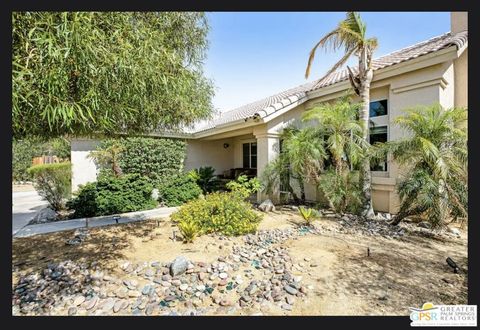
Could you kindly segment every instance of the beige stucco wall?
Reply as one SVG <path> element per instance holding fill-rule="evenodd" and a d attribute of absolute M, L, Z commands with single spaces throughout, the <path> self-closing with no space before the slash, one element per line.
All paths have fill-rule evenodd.
<path fill-rule="evenodd" d="M 451 24 L 451 32 L 456 33 L 461 31 L 468 30 L 468 12 L 451 12 L 450 18 Z"/>
<path fill-rule="evenodd" d="M 449 61 L 420 69 L 396 75 L 391 78 L 379 80 L 374 79 L 370 96 L 372 101 L 376 100 L 387 99 L 389 107 L 388 115 L 380 117 L 372 118 L 376 125 L 388 125 L 388 136 L 389 140 L 399 139 L 405 136 L 405 132 L 393 124 L 393 120 L 404 113 L 404 109 L 420 105 L 428 105 L 438 102 L 447 108 L 452 107 L 455 102 L 455 77 L 454 62 Z M 395 191 L 395 186 L 400 173 L 399 166 L 389 159 L 387 172 L 372 172 L 373 204 L 375 210 L 394 213 L 398 210 L 399 199 Z M 302 114 L 322 102 L 331 101 L 346 94 L 345 90 L 315 98 L 289 111 L 274 118 L 267 123 L 267 134 L 278 134 L 287 124 L 295 121 L 299 124 Z M 319 195 L 313 185 L 306 184 L 306 199 L 311 200 L 318 200 Z M 259 145 L 259 159 L 263 148 L 271 148 L 265 139 L 264 143 Z M 359 101 L 358 96 L 353 99 Z M 272 157 L 269 150 L 270 155 L 264 158 Z M 307 125 L 301 122 L 301 126 Z"/>
<path fill-rule="evenodd" d="M 72 191 L 76 191 L 79 185 L 84 184 L 91 182 L 96 181 L 97 175 L 97 168 L 94 162 L 91 158 L 87 157 L 90 152 L 96 148 L 100 141 L 96 140 L 88 139 L 71 139 L 71 152 L 72 174 Z"/>
<path fill-rule="evenodd" d="M 455 93 L 455 107 L 468 107 L 468 49 L 464 49 L 466 50 L 461 54 L 459 58 L 454 61 L 455 87 L 454 91 Z"/>
<path fill-rule="evenodd" d="M 234 151 L 234 142 L 232 138 L 226 138 L 228 139 L 212 140 L 187 140 L 187 153 L 184 165 L 186 171 L 204 166 L 210 166 L 214 167 L 216 171 L 215 174 L 221 174 L 226 170 L 232 168 L 234 165 L 233 161 Z M 223 148 L 226 142 L 230 146 L 227 148 Z"/>

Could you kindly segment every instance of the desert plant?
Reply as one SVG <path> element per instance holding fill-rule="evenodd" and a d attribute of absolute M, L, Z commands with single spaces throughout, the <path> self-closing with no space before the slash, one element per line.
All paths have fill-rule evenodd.
<path fill-rule="evenodd" d="M 299 207 L 299 212 L 302 217 L 305 221 L 307 225 L 311 225 L 316 215 L 316 211 L 315 210 L 311 208 L 307 208 L 302 206 Z"/>
<path fill-rule="evenodd" d="M 30 167 L 28 171 L 34 179 L 34 186 L 40 196 L 47 200 L 52 209 L 56 211 L 62 210 L 65 206 L 65 199 L 69 197 L 71 189 L 71 165 L 68 161 L 64 163 L 46 164 L 37 165 Z"/>
<path fill-rule="evenodd" d="M 181 205 L 186 202 L 193 199 L 198 198 L 202 191 L 195 181 L 191 176 L 187 174 L 183 174 L 176 177 L 171 181 L 165 184 L 158 186 L 159 194 L 159 200 L 164 204 L 169 207 L 173 206 L 177 206 Z"/>
<path fill-rule="evenodd" d="M 148 179 L 137 174 L 126 174 L 119 177 L 107 176 L 99 178 L 98 181 L 89 183 L 80 187 L 74 198 L 67 203 L 68 208 L 74 210 L 73 217 L 89 217 L 152 209 L 158 204 L 151 197 L 153 186 Z"/>
<path fill-rule="evenodd" d="M 210 166 L 201 167 L 190 172 L 190 176 L 195 179 L 197 183 L 205 194 L 216 190 L 218 186 L 218 180 L 215 174 L 215 169 Z"/>
<path fill-rule="evenodd" d="M 430 222 L 433 228 L 443 226 L 449 217 L 467 217 L 468 179 L 468 171 L 467 166 L 468 156 L 466 123 L 467 119 L 467 110 L 462 108 L 444 109 L 438 103 L 430 106 L 420 106 L 405 110 L 405 114 L 396 118 L 395 123 L 408 132 L 408 137 L 401 140 L 391 141 L 376 146 L 381 158 L 384 153 L 391 153 L 395 160 L 406 169 L 401 175 L 397 190 L 401 200 L 400 209 L 397 215 L 393 218 L 391 223 L 395 225 L 399 223 L 406 217 L 415 215 L 421 217 Z"/>
<path fill-rule="evenodd" d="M 122 174 L 122 170 L 119 164 L 120 155 L 124 148 L 118 141 L 114 140 L 106 140 L 101 143 L 100 147 L 93 151 L 89 153 L 88 157 L 94 160 L 100 168 L 104 171 L 102 174 L 107 174 L 112 173 L 117 177 Z"/>
<path fill-rule="evenodd" d="M 187 243 L 192 243 L 196 236 L 200 233 L 200 229 L 198 224 L 196 221 L 188 220 L 183 220 L 183 219 L 177 223 L 177 225 L 179 229 L 182 236 L 184 242 Z"/>
<path fill-rule="evenodd" d="M 310 53 L 306 70 L 305 77 L 308 78 L 317 48 L 326 48 L 331 46 L 335 51 L 342 48 L 344 49 L 344 55 L 339 61 L 328 70 L 324 77 L 328 76 L 347 62 L 349 58 L 353 55 L 358 57 L 358 73 L 355 74 L 348 68 L 350 82 L 354 91 L 361 99 L 361 106 L 359 113 L 359 117 L 362 124 L 362 136 L 366 144 L 368 142 L 370 91 L 370 85 L 373 78 L 372 56 L 379 43 L 375 37 L 367 38 L 366 31 L 366 25 L 357 12 L 347 12 L 345 19 L 341 21 L 335 29 L 324 36 L 313 48 Z M 371 180 L 369 159 L 365 156 L 362 160 L 361 174 L 362 186 L 362 192 L 365 200 L 364 209 L 364 214 L 370 218 L 374 215 L 371 199 Z"/>
<path fill-rule="evenodd" d="M 268 195 L 275 195 L 280 192 L 280 188 L 283 184 L 287 190 L 291 193 L 294 200 L 299 202 L 299 198 L 296 192 L 293 188 L 290 183 L 290 169 L 287 158 L 280 152 L 280 155 L 271 161 L 266 165 L 259 178 L 261 185 L 261 191 Z"/>
<path fill-rule="evenodd" d="M 171 219 L 177 223 L 183 222 L 188 223 L 193 222 L 197 223 L 201 234 L 208 233 L 221 233 L 229 236 L 238 235 L 255 232 L 258 225 L 261 219 L 261 215 L 254 211 L 251 205 L 239 197 L 239 195 L 231 192 L 214 192 L 205 196 L 205 198 L 193 200 L 181 206 L 179 210 L 171 215 Z"/>
<path fill-rule="evenodd" d="M 226 186 L 233 194 L 237 194 L 240 198 L 245 199 L 249 197 L 254 193 L 258 191 L 261 187 L 260 181 L 255 177 L 250 179 L 245 175 L 240 175 L 236 180 L 228 182 Z"/>
<path fill-rule="evenodd" d="M 337 213 L 342 213 L 346 211 L 349 211 L 353 213 L 357 213 L 361 210 L 362 196 L 358 171 L 346 171 L 339 173 L 332 169 L 330 169 L 321 175 L 318 186 L 322 191 L 329 204 L 330 208 Z"/>

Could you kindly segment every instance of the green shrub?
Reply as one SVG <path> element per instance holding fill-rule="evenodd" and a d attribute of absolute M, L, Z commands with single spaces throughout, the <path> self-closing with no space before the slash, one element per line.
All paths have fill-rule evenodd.
<path fill-rule="evenodd" d="M 53 209 L 57 211 L 63 209 L 65 205 L 64 200 L 70 196 L 71 186 L 71 165 L 68 161 L 64 163 L 46 164 L 36 165 L 29 168 L 28 172 L 34 179 L 34 186 L 40 196 L 47 200 L 51 207 Z"/>
<path fill-rule="evenodd" d="M 56 156 L 62 159 L 66 160 L 70 158 L 70 142 L 64 138 L 59 138 L 47 140 L 46 141 L 36 138 L 27 138 L 25 139 L 12 141 L 12 181 L 28 181 L 32 179 L 32 177 L 28 170 L 32 165 L 32 158 L 47 155 Z"/>
<path fill-rule="evenodd" d="M 244 199 L 248 198 L 252 194 L 258 191 L 261 187 L 261 183 L 256 177 L 251 179 L 244 175 L 240 175 L 235 181 L 231 181 L 226 184 L 226 186 L 232 193 L 237 194 L 240 198 Z"/>
<path fill-rule="evenodd" d="M 205 167 L 200 167 L 199 169 L 195 169 L 189 172 L 189 176 L 191 176 L 201 188 L 204 194 L 211 192 L 216 191 L 218 187 L 218 180 L 214 173 L 215 173 L 215 169 L 209 165 Z"/>
<path fill-rule="evenodd" d="M 178 206 L 188 201 L 199 197 L 202 192 L 201 188 L 197 184 L 193 178 L 189 174 L 186 174 L 175 177 L 171 182 L 165 184 L 159 185 L 159 200 L 164 204 L 169 207 L 174 206 Z"/>
<path fill-rule="evenodd" d="M 220 233 L 231 236 L 255 232 L 262 217 L 256 212 L 252 208 L 250 204 L 244 201 L 236 194 L 229 192 L 217 192 L 206 195 L 203 199 L 193 200 L 185 204 L 176 212 L 171 215 L 171 219 L 182 227 L 191 226 L 191 223 L 197 223 L 199 230 L 199 234 L 214 233 Z"/>
<path fill-rule="evenodd" d="M 73 217 L 89 217 L 152 209 L 158 204 L 151 197 L 153 186 L 148 179 L 137 174 L 129 174 L 118 177 L 110 176 L 101 177 L 98 181 L 81 186 L 75 197 L 66 204 L 69 208 L 75 210 Z"/>

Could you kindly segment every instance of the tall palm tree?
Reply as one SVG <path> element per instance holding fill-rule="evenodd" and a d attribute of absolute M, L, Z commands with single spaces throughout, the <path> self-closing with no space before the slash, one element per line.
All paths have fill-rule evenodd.
<path fill-rule="evenodd" d="M 442 226 L 448 217 L 467 217 L 468 175 L 467 162 L 468 158 L 467 137 L 467 130 L 464 124 L 467 120 L 467 110 L 460 108 L 445 110 L 438 104 L 426 107 L 418 107 L 406 110 L 406 114 L 396 118 L 395 123 L 408 132 L 410 136 L 402 140 L 390 141 L 378 146 L 380 158 L 389 151 L 397 163 L 407 169 L 397 187 L 401 201 L 400 210 L 391 223 L 395 225 L 402 221 L 406 216 L 420 216 L 431 222 L 433 226 Z"/>
<path fill-rule="evenodd" d="M 281 151 L 278 157 L 268 164 L 261 177 L 266 194 L 271 194 L 282 185 L 291 193 L 293 198 L 296 202 L 305 201 L 305 183 L 310 182 L 317 183 L 319 174 L 323 168 L 323 162 L 326 157 L 326 155 L 322 140 L 318 136 L 317 130 L 310 127 L 302 128 L 297 127 L 293 124 L 283 130 L 280 137 L 282 144 Z M 294 179 L 298 183 L 300 191 L 300 199 L 297 195 L 290 182 L 290 179 Z"/>
<path fill-rule="evenodd" d="M 357 95 L 359 95 L 363 106 L 360 110 L 359 116 L 363 123 L 363 138 L 368 142 L 370 90 L 370 86 L 373 76 L 373 71 L 371 65 L 373 51 L 377 48 L 378 43 L 376 38 L 366 38 L 366 26 L 357 12 L 347 12 L 345 20 L 341 21 L 336 29 L 324 36 L 313 48 L 310 53 L 306 70 L 305 77 L 309 77 L 311 67 L 317 48 L 326 48 L 330 47 L 335 51 L 340 49 L 344 49 L 344 56 L 324 75 L 327 76 L 345 64 L 352 55 L 358 56 L 358 74 L 355 76 L 349 68 L 349 78 L 353 88 Z M 372 218 L 374 215 L 371 199 L 371 182 L 370 165 L 367 157 L 365 158 L 362 169 L 362 189 L 366 200 L 365 209 L 365 215 Z"/>
<path fill-rule="evenodd" d="M 313 120 L 317 122 L 315 129 L 324 141 L 326 150 L 330 155 L 335 171 L 339 174 L 345 170 L 356 166 L 366 158 L 366 152 L 369 145 L 363 138 L 363 122 L 357 119 L 357 113 L 362 104 L 356 104 L 352 103 L 347 99 L 342 99 L 334 103 L 326 103 L 307 111 L 302 115 L 302 120 L 307 121 Z"/>
<path fill-rule="evenodd" d="M 336 212 L 343 212 L 348 209 L 356 213 L 358 212 L 358 206 L 361 201 L 361 192 L 359 185 L 358 169 L 366 155 L 370 145 L 363 138 L 363 123 L 357 119 L 358 115 L 358 110 L 362 104 L 353 104 L 347 97 L 334 103 L 324 103 L 320 106 L 305 112 L 302 118 L 305 122 L 315 120 L 317 124 L 313 129 L 317 132 L 315 138 L 319 140 L 323 143 L 326 153 L 329 157 L 330 162 L 325 165 L 327 170 L 322 172 L 318 177 L 317 186 L 322 191 L 330 206 Z"/>

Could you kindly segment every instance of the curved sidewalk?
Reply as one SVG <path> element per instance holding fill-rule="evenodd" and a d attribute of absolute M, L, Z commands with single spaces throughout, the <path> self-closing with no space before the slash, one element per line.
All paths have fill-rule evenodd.
<path fill-rule="evenodd" d="M 114 216 L 119 216 L 118 222 L 119 224 L 145 220 L 156 218 L 162 218 L 167 217 L 179 208 L 175 207 L 165 207 L 151 210 L 132 212 L 120 214 L 88 218 L 88 227 L 97 227 L 111 225 L 118 223 L 114 220 Z M 22 237 L 26 237 L 35 235 L 82 228 L 86 228 L 87 218 L 81 218 L 79 219 L 73 219 L 69 220 L 52 222 L 41 224 L 27 225 L 13 235 L 13 238 Z"/>

